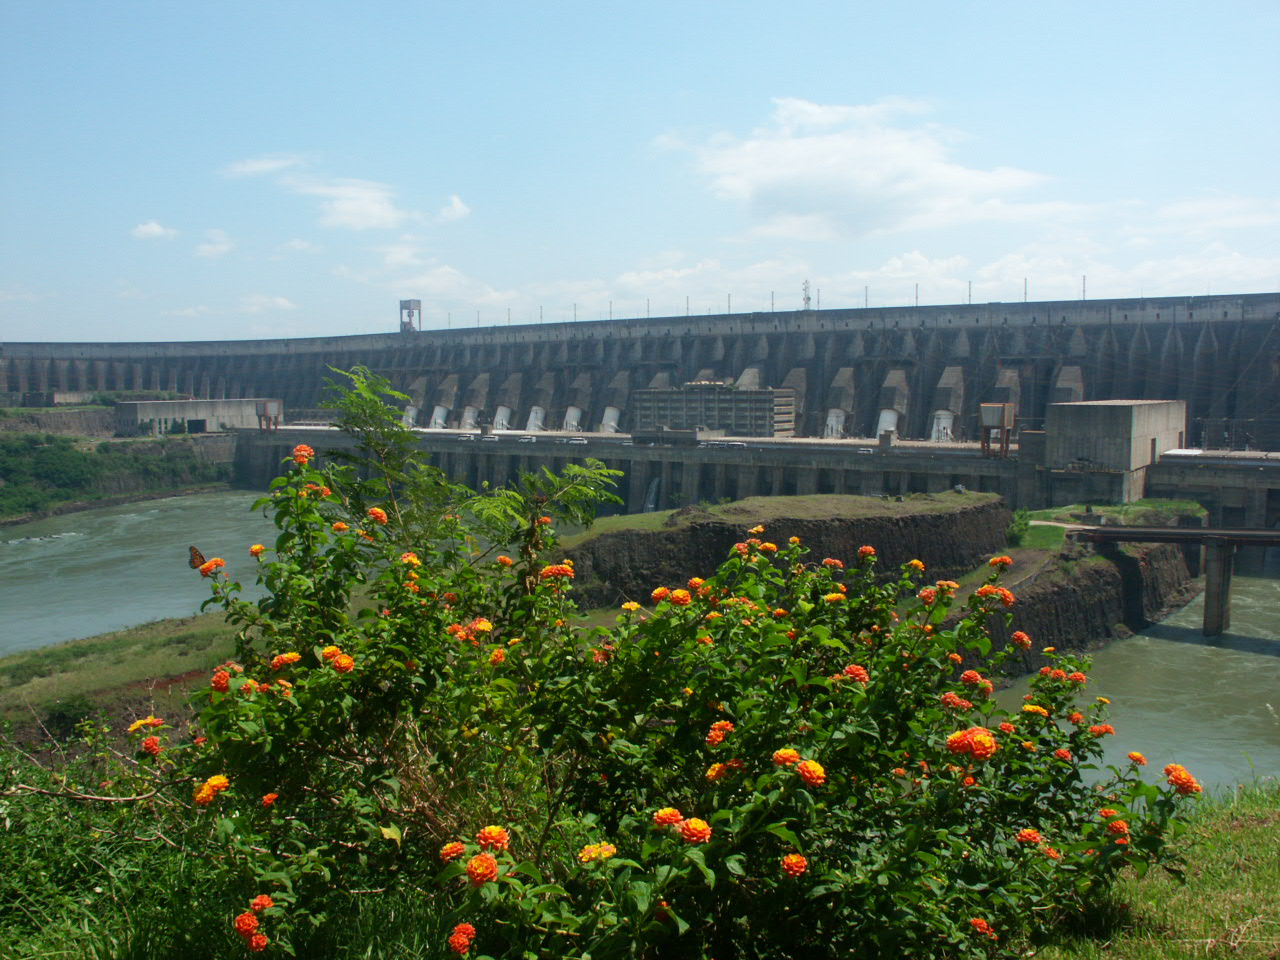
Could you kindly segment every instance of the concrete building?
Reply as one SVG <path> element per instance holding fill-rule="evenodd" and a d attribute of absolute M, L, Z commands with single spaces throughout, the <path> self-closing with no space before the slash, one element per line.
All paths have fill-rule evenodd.
<path fill-rule="evenodd" d="M 792 437 L 795 431 L 796 399 L 794 390 L 739 387 L 728 381 L 693 381 L 676 388 L 642 389 L 632 392 L 632 432 L 642 433 L 664 428 L 690 430 L 702 428 L 741 437 Z"/>
<path fill-rule="evenodd" d="M 254 399 L 233 400 L 195 400 L 119 402 L 114 405 L 116 416 L 116 432 L 118 436 L 166 435 L 173 433 L 197 434 L 214 433 L 235 429 L 247 429 L 264 427 L 263 418 L 271 417 L 278 427 L 283 408 L 280 400 Z"/>
<path fill-rule="evenodd" d="M 1186 404 L 1181 401 L 1143 400 L 1101 400 L 1049 404 L 1045 427 L 1044 467 L 1055 475 L 1047 507 L 1094 500 L 1123 503 L 1142 498 L 1145 489 L 1147 468 L 1156 462 L 1163 452 L 1184 448 L 1186 435 Z M 1103 490 L 1096 489 L 1103 480 Z"/>

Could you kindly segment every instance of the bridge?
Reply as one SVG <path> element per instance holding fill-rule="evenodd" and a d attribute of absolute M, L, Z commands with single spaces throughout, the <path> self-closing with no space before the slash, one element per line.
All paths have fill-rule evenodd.
<path fill-rule="evenodd" d="M 1280 530 L 1214 528 L 1098 526 L 1073 529 L 1070 534 L 1074 539 L 1095 543 L 1141 542 L 1145 543 L 1160 542 L 1202 546 L 1204 550 L 1205 600 L 1202 632 L 1206 636 L 1216 636 L 1225 632 L 1230 626 L 1229 598 L 1235 550 L 1240 546 L 1280 546 Z"/>

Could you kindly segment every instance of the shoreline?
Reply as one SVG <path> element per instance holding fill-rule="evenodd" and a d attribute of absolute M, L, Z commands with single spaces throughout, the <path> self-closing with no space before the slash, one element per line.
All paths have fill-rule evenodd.
<path fill-rule="evenodd" d="M 54 505 L 48 509 L 12 517 L 0 517 L 0 529 L 38 521 L 62 515 L 133 503 L 206 493 L 231 491 L 241 489 L 230 483 L 220 482 L 162 491 L 141 492 L 85 501 L 68 501 Z"/>

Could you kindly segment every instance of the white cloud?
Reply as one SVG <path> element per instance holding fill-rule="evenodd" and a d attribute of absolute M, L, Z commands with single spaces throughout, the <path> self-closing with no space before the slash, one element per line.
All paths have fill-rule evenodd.
<path fill-rule="evenodd" d="M 890 98 L 870 105 L 822 105 L 799 99 L 776 99 L 770 123 L 744 137 L 721 133 L 694 150 L 697 166 L 716 196 L 743 204 L 756 222 L 753 232 L 762 236 L 820 241 L 892 231 L 992 221 L 1019 221 L 1067 217 L 1078 209 L 1066 203 L 1045 204 L 1018 200 L 1017 196 L 1047 181 L 1043 175 L 1009 166 L 980 169 L 964 166 L 949 157 L 956 134 L 913 120 L 929 109 L 922 102 Z"/>
<path fill-rule="evenodd" d="M 469 207 L 456 195 L 452 195 L 448 204 L 441 208 L 436 215 L 436 220 L 440 222 L 449 222 L 465 218 L 471 212 Z"/>
<path fill-rule="evenodd" d="M 240 309 L 247 313 L 259 313 L 271 311 L 298 309 L 296 305 L 285 297 L 254 294 L 240 297 Z"/>
<path fill-rule="evenodd" d="M 204 304 L 195 306 L 180 308 L 164 312 L 164 315 L 179 318 L 192 318 L 205 315 L 210 312 L 210 308 Z"/>
<path fill-rule="evenodd" d="M 286 176 L 279 182 L 294 193 L 321 198 L 321 225 L 356 230 L 395 228 L 416 215 L 395 206 L 393 189 L 384 184 L 356 178 L 337 178 L 323 179 L 310 177 Z"/>
<path fill-rule="evenodd" d="M 153 219 L 135 226 L 131 232 L 132 236 L 139 239 L 172 239 L 178 235 L 178 230 L 165 227 Z"/>
<path fill-rule="evenodd" d="M 260 157 L 247 159 L 230 164 L 221 171 L 223 176 L 232 177 L 253 176 L 278 173 L 284 170 L 303 165 L 304 161 L 301 157 L 285 154 L 274 154 Z"/>
<path fill-rule="evenodd" d="M 218 258 L 223 256 L 234 248 L 234 244 L 225 231 L 218 229 L 211 229 L 206 231 L 206 242 L 198 245 L 195 250 L 197 256 L 208 258 Z"/>
<path fill-rule="evenodd" d="M 305 253 L 316 252 L 318 248 L 312 242 L 299 238 L 294 238 L 281 245 L 277 248 L 280 253 Z"/>

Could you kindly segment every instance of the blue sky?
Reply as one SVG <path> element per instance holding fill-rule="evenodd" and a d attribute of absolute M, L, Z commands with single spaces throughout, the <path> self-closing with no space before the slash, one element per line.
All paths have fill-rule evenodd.
<path fill-rule="evenodd" d="M 9 0 L 0 8 L 0 340 L 192 340 L 393 332 L 400 298 L 420 298 L 427 329 L 594 318 L 799 308 L 806 279 L 821 307 L 911 305 L 975 300 L 1053 299 L 1092 298 L 1258 292 L 1280 289 L 1280 57 L 1280 3 L 974 3 L 542 2 L 169 2 Z"/>

